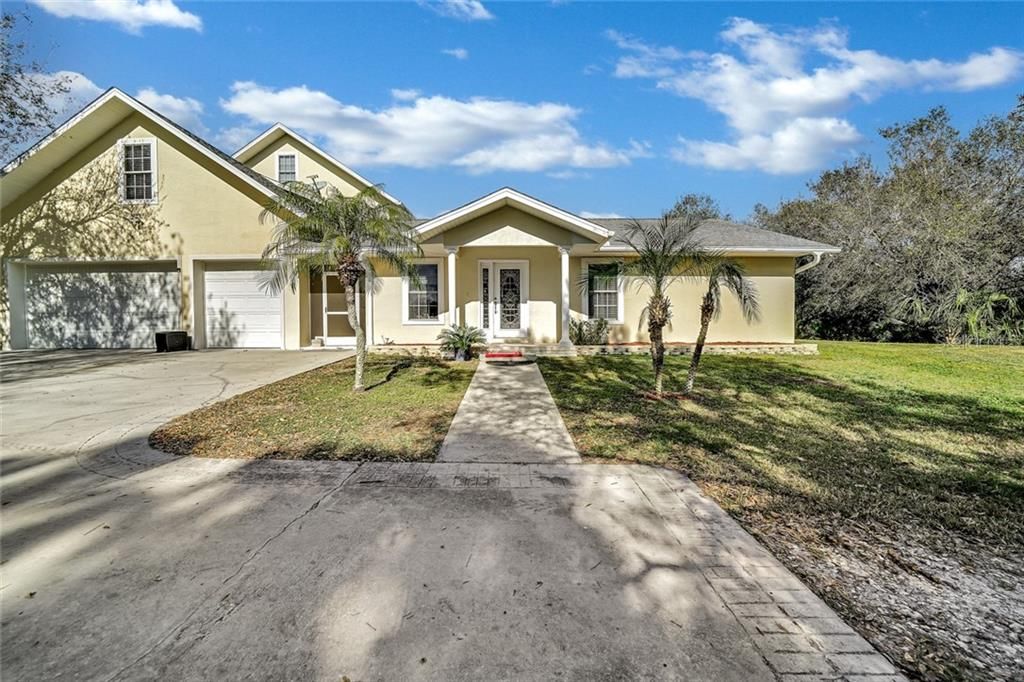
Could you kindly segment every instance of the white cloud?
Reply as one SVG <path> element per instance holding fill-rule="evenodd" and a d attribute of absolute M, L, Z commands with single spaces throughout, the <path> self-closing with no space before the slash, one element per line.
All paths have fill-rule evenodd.
<path fill-rule="evenodd" d="M 861 137 L 855 128 L 847 121 L 835 118 L 799 117 L 768 134 L 753 134 L 741 136 L 733 143 L 680 139 L 680 145 L 670 153 L 676 161 L 724 170 L 737 170 L 756 169 L 774 174 L 806 172 L 820 167 L 837 151 L 857 142 Z"/>
<path fill-rule="evenodd" d="M 62 81 L 67 88 L 67 92 L 62 94 L 50 94 L 46 99 L 46 103 L 55 114 L 54 121 L 59 124 L 72 116 L 104 91 L 87 77 L 80 73 L 71 71 L 59 71 L 45 74 L 33 74 L 25 77 L 37 82 L 48 84 L 46 90 L 52 93 L 52 85 Z"/>
<path fill-rule="evenodd" d="M 138 34 L 145 26 L 161 26 L 190 29 L 198 31 L 202 31 L 202 20 L 196 15 L 182 10 L 171 0 L 30 0 L 49 13 L 62 18 L 76 18 L 115 23 L 128 32 Z"/>
<path fill-rule="evenodd" d="M 220 104 L 227 112 L 245 117 L 252 124 L 269 124 L 279 121 L 313 136 L 323 137 L 329 150 L 347 163 L 358 165 L 386 165 L 424 168 L 455 165 L 475 174 L 499 170 L 540 171 L 555 168 L 593 168 L 625 165 L 644 151 L 643 145 L 620 149 L 583 140 L 573 123 L 580 111 L 568 105 L 546 102 L 532 103 L 484 98 L 458 100 L 442 96 L 419 97 L 413 101 L 400 102 L 376 111 L 340 102 L 326 93 L 300 86 L 275 90 L 252 82 L 240 82 L 233 84 L 231 96 Z"/>
<path fill-rule="evenodd" d="M 202 136 L 206 134 L 206 128 L 201 119 L 203 112 L 203 104 L 196 99 L 188 97 L 176 97 L 172 95 L 158 93 L 152 88 L 144 88 L 135 95 L 137 99 L 189 130 Z"/>
<path fill-rule="evenodd" d="M 440 15 L 464 21 L 477 21 L 494 19 L 494 15 L 490 13 L 480 0 L 421 0 L 420 4 L 429 8 Z"/>
<path fill-rule="evenodd" d="M 442 53 L 453 57 L 459 60 L 465 60 L 469 58 L 469 53 L 467 49 L 459 47 L 459 48 L 442 49 L 441 51 Z"/>
<path fill-rule="evenodd" d="M 230 154 L 232 154 L 243 147 L 261 133 L 264 129 L 256 126 L 244 125 L 226 128 L 221 130 L 215 135 L 214 140 L 220 148 Z"/>
<path fill-rule="evenodd" d="M 400 89 L 396 88 L 391 90 L 391 94 L 394 100 L 407 101 L 415 100 L 422 93 L 417 89 Z"/>
<path fill-rule="evenodd" d="M 586 211 L 580 211 L 579 216 L 586 219 L 619 219 L 626 217 L 616 213 L 598 213 Z"/>
<path fill-rule="evenodd" d="M 827 159 L 820 149 L 799 149 L 801 145 L 823 145 L 832 151 L 857 139 L 853 125 L 834 116 L 859 101 L 869 102 L 889 91 L 917 88 L 967 91 L 1009 82 L 1024 69 L 1024 54 L 998 46 L 958 62 L 935 60 L 904 60 L 869 50 L 850 50 L 846 32 L 833 24 L 823 24 L 814 28 L 777 31 L 747 19 L 733 18 L 719 35 L 729 50 L 712 54 L 685 53 L 671 47 L 660 47 L 610 31 L 607 36 L 624 52 L 616 62 L 616 77 L 653 79 L 659 88 L 683 97 L 698 99 L 723 115 L 735 134 L 732 142 L 684 141 L 674 157 L 717 167 L 759 167 L 774 173 L 802 172 Z M 749 157 L 751 149 L 761 148 L 767 139 L 790 145 L 771 160 L 755 161 Z"/>

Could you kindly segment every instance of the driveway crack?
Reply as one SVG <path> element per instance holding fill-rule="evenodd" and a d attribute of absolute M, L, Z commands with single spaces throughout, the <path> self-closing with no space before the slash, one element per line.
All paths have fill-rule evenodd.
<path fill-rule="evenodd" d="M 324 500 L 342 488 L 361 466 L 361 464 L 354 469 L 339 483 L 318 496 L 307 508 L 290 520 L 279 530 L 268 538 L 254 551 L 241 562 L 235 571 L 225 578 L 220 585 L 226 585 L 237 577 L 273 542 L 317 509 Z M 107 678 L 107 682 L 118 679 L 151 655 L 173 636 L 180 637 L 195 615 L 210 601 L 212 595 L 203 598 L 181 619 L 171 627 L 140 655 Z M 186 653 L 196 641 L 205 638 L 208 633 L 204 631 L 197 636 L 186 648 L 170 661 L 176 660 Z M 222 614 L 211 619 L 214 623 L 223 621 L 226 614 Z M 230 605 L 229 614 L 240 606 L 241 602 Z"/>

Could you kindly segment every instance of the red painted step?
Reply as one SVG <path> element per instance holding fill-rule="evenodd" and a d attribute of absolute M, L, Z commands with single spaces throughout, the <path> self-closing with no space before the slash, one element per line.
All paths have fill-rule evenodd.
<path fill-rule="evenodd" d="M 484 354 L 485 359 L 499 359 L 522 358 L 523 354 L 519 351 L 491 351 Z"/>

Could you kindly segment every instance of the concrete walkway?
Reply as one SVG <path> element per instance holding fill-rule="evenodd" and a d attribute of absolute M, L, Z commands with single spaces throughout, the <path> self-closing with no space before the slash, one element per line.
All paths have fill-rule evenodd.
<path fill-rule="evenodd" d="M 498 365 L 481 362 L 453 420 L 438 457 L 439 462 L 531 463 L 564 464 L 581 463 L 581 458 L 536 364 Z"/>

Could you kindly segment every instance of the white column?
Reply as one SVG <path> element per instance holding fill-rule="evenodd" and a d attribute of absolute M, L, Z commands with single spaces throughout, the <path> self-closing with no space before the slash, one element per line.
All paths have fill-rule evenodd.
<path fill-rule="evenodd" d="M 448 255 L 447 262 L 447 286 L 448 308 L 449 313 L 448 318 L 450 324 L 458 324 L 459 322 L 456 301 L 456 256 L 460 247 L 447 247 L 446 251 Z"/>
<path fill-rule="evenodd" d="M 559 246 L 561 278 L 561 332 L 560 345 L 564 347 L 571 347 L 572 344 L 569 335 L 570 305 L 570 282 L 569 259 L 569 247 Z"/>

